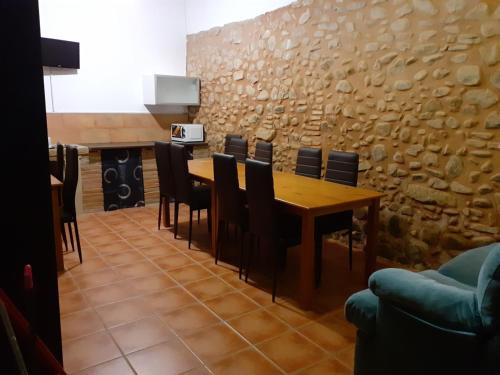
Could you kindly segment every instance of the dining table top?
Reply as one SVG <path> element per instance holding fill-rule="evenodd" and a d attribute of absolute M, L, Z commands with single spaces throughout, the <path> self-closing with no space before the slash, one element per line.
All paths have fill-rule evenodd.
<path fill-rule="evenodd" d="M 273 171 L 275 198 L 277 201 L 304 210 L 326 210 L 348 208 L 350 209 L 365 206 L 373 200 L 377 200 L 384 196 L 384 194 L 376 191 L 329 182 L 321 179 L 316 179 L 293 174 L 287 172 Z M 210 183 L 214 181 L 213 162 L 211 158 L 197 159 L 187 161 L 190 174 L 200 180 Z M 240 189 L 245 190 L 245 163 L 237 163 L 239 183 Z"/>

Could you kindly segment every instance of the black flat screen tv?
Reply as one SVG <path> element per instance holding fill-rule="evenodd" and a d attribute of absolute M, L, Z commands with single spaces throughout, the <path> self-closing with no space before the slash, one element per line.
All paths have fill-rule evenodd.
<path fill-rule="evenodd" d="M 79 43 L 77 42 L 46 38 L 41 37 L 42 66 L 76 69 L 80 69 Z"/>

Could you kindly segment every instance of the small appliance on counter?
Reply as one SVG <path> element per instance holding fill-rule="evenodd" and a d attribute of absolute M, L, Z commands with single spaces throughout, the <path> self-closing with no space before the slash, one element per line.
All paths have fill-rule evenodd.
<path fill-rule="evenodd" d="M 171 124 L 171 140 L 178 142 L 204 142 L 204 129 L 202 124 Z"/>

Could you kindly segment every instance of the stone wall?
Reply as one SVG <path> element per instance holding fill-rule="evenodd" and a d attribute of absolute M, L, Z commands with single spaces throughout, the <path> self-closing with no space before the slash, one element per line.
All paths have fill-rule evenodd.
<path fill-rule="evenodd" d="M 364 1 L 304 0 L 248 21 L 233 24 L 188 36 L 188 75 L 201 77 L 201 107 L 191 114 L 193 120 L 206 125 L 211 151 L 221 150 L 225 133 L 239 133 L 248 138 L 252 152 L 257 139 L 273 141 L 275 169 L 293 171 L 297 150 L 301 146 L 322 147 L 325 160 L 329 149 L 354 151 L 360 154 L 360 185 L 386 193 L 382 204 L 379 255 L 419 268 L 439 265 L 462 250 L 499 239 L 500 207 L 500 112 L 498 104 L 500 89 L 500 9 L 496 1 L 482 2 L 471 0 L 382 0 Z"/>

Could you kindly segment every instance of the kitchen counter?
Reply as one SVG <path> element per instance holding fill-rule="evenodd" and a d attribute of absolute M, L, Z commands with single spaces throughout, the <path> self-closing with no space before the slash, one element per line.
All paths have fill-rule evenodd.
<path fill-rule="evenodd" d="M 76 146 L 78 150 L 78 155 L 82 156 L 83 155 L 88 155 L 89 153 L 89 149 L 87 146 L 76 144 L 71 144 L 72 146 Z M 54 161 L 57 156 L 57 149 L 55 144 L 53 148 L 49 148 L 49 158 L 53 159 Z"/>

